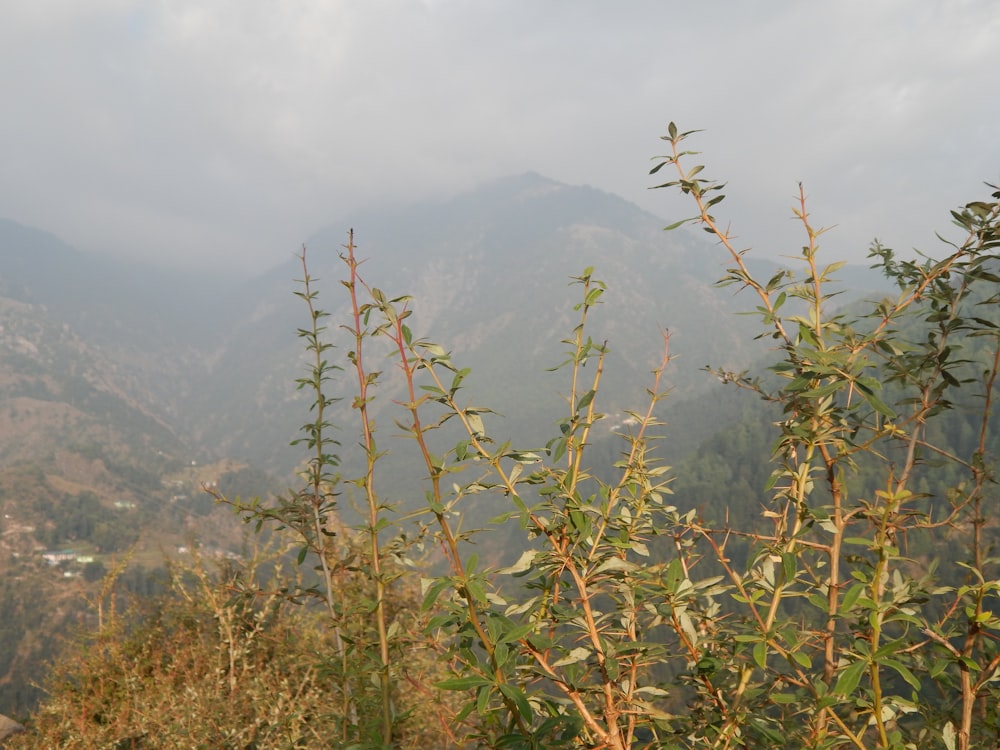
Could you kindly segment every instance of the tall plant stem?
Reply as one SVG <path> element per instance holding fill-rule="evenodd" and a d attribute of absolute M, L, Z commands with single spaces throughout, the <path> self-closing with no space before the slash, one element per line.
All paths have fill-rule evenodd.
<path fill-rule="evenodd" d="M 368 515 L 366 532 L 375 596 L 374 616 L 379 648 L 379 679 L 383 745 L 391 744 L 394 725 L 392 696 L 390 647 L 385 607 L 386 587 L 379 536 L 380 504 L 375 488 L 375 467 L 378 456 L 373 424 L 368 410 L 370 386 L 374 381 L 365 370 L 363 350 L 366 333 L 363 327 L 361 308 L 357 292 L 360 281 L 358 273 L 359 262 L 356 258 L 353 229 L 351 229 L 345 255 L 341 256 L 349 269 L 349 280 L 345 283 L 350 295 L 354 342 L 354 350 L 350 356 L 357 378 L 357 396 L 352 406 L 359 411 L 366 462 L 365 474 L 362 482 Z"/>

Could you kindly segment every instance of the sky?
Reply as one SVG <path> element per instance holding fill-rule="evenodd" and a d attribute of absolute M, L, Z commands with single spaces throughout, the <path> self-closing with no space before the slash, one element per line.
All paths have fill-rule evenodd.
<path fill-rule="evenodd" d="M 447 197 L 502 177 L 532 170 L 561 182 L 613 192 L 670 221 L 689 215 L 691 206 L 667 191 L 647 189 L 657 181 L 648 174 L 670 120 L 683 129 L 705 129 L 694 142 L 707 176 L 727 181 L 727 199 L 716 212 L 745 246 L 767 257 L 796 253 L 803 240 L 789 213 L 801 180 L 815 224 L 835 227 L 822 239 L 831 259 L 862 260 L 873 237 L 899 250 L 941 251 L 935 230 L 950 236 L 948 210 L 990 194 L 983 182 L 1000 183 L 1000 81 L 997 77 L 1000 4 L 994 0 L 744 0 L 736 1 L 598 0 L 5 0 L 0 35 L 0 216 L 48 231 L 77 247 L 166 265 L 245 274 L 283 263 L 317 230 L 364 207 Z"/>

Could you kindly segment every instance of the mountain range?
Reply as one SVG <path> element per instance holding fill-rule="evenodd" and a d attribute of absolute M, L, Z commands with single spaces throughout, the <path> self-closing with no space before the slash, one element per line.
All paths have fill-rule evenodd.
<path fill-rule="evenodd" d="M 288 262 L 249 280 L 169 272 L 79 251 L 46 232 L 0 219 L 0 572 L 6 579 L 0 595 L 7 622 L 0 625 L 0 714 L 30 702 L 33 665 L 47 653 L 31 635 L 39 629 L 65 628 L 67 608 L 54 605 L 34 619 L 26 587 L 42 587 L 54 603 L 78 600 L 96 566 L 138 541 L 133 553 L 150 569 L 197 530 L 203 544 L 226 554 L 238 551 L 241 536 L 231 514 L 198 491 L 204 481 L 234 494 L 263 493 L 290 481 L 303 454 L 289 445 L 309 416 L 310 400 L 294 386 L 307 367 L 297 330 L 308 324 L 307 309 L 295 295 L 303 275 L 299 248 L 289 248 Z M 666 404 L 668 462 L 680 460 L 721 427 L 732 402 L 703 366 L 744 368 L 766 353 L 766 344 L 754 340 L 755 320 L 735 313 L 754 306 L 749 298 L 712 286 L 723 273 L 723 252 L 694 233 L 662 231 L 664 221 L 613 195 L 524 173 L 446 200 L 370 210 L 329 225 L 307 241 L 304 256 L 319 291 L 317 305 L 326 312 L 333 358 L 345 363 L 351 345 L 340 326 L 348 311 L 341 254 L 352 227 L 365 282 L 392 297 L 411 295 L 413 333 L 443 345 L 459 366 L 472 368 L 464 398 L 495 410 L 487 425 L 494 437 L 537 449 L 556 433 L 567 385 L 564 373 L 548 371 L 562 361 L 578 315 L 579 290 L 569 282 L 588 268 L 608 286 L 601 304 L 593 312 L 587 335 L 610 346 L 599 409 L 610 416 L 600 440 L 628 409 L 641 409 L 662 349 L 662 331 L 669 329 L 673 357 L 665 377 L 672 392 Z M 401 381 L 374 342 L 369 366 L 387 370 L 371 407 L 378 429 L 393 435 L 392 402 L 403 397 Z M 410 506 L 421 497 L 406 480 L 406 445 L 397 440 L 389 450 L 401 455 L 400 474 L 385 487 L 394 502 Z M 353 413 L 346 397 L 334 412 L 350 474 Z M 87 563 L 44 560 L 41 554 L 66 547 Z M 874 275 L 855 270 L 850 287 L 879 286 Z M 332 385 L 339 397 L 351 395 L 349 373 Z"/>

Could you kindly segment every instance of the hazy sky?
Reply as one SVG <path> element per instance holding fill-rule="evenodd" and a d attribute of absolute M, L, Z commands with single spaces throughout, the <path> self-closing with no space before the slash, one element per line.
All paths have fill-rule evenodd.
<path fill-rule="evenodd" d="M 768 255 L 794 251 L 801 243 L 788 216 L 798 180 L 805 182 L 817 224 L 838 224 L 826 243 L 834 253 L 860 259 L 873 235 L 900 249 L 916 245 L 937 250 L 933 230 L 948 228 L 948 209 L 987 194 L 982 181 L 1000 183 L 1000 3 L 995 0 L 873 0 L 700 2 L 581 0 L 4 0 L 0 28 L 0 215 L 56 233 L 71 244 L 175 265 L 197 260 L 204 268 L 255 270 L 282 262 L 319 227 L 372 202 L 444 197 L 498 177 L 531 170 L 570 184 L 587 184 L 622 196 L 668 219 L 681 218 L 690 208 L 662 191 L 648 191 L 650 158 L 662 151 L 666 122 L 708 130 L 697 140 L 710 176 L 728 179 L 730 197 L 720 210 L 747 244 Z"/>

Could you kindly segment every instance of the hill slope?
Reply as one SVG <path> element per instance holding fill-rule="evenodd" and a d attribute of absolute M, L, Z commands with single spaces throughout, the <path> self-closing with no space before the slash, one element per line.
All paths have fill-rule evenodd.
<path fill-rule="evenodd" d="M 50 641 L 36 634 L 66 628 L 78 615 L 86 583 L 77 574 L 98 577 L 104 560 L 139 540 L 140 561 L 152 566 L 193 527 L 215 549 L 234 549 L 240 541 L 231 516 L 196 493 L 200 482 L 218 480 L 244 496 L 270 487 L 260 468 L 289 477 L 301 454 L 288 446 L 308 416 L 309 400 L 293 386 L 306 367 L 296 331 L 309 321 L 303 304 L 293 295 L 303 270 L 295 258 L 246 284 L 166 272 L 89 256 L 42 232 L 0 220 L 0 571 L 5 622 L 0 631 L 0 713 L 31 700 L 27 682 Z M 735 316 L 749 301 L 711 286 L 721 274 L 721 257 L 696 234 L 662 232 L 662 220 L 613 195 L 528 174 L 489 184 L 447 201 L 381 209 L 350 217 L 317 233 L 308 243 L 309 272 L 319 279 L 319 306 L 327 311 L 333 358 L 343 361 L 351 347 L 339 325 L 348 318 L 340 252 L 353 226 L 365 281 L 392 296 L 413 295 L 412 331 L 449 349 L 457 365 L 471 368 L 464 397 L 499 413 L 487 422 L 493 436 L 537 448 L 554 435 L 565 408 L 559 395 L 569 390 L 563 373 L 548 371 L 560 361 L 578 317 L 579 290 L 568 283 L 590 266 L 609 289 L 592 314 L 589 336 L 610 346 L 599 410 L 611 415 L 643 406 L 652 368 L 660 359 L 663 329 L 670 329 L 673 360 L 666 376 L 673 393 L 667 405 L 668 460 L 674 464 L 741 408 L 718 394 L 702 366 L 744 367 L 761 355 L 763 343 L 752 341 L 753 319 Z M 394 367 L 383 364 L 386 351 L 373 343 L 368 366 L 386 370 L 371 410 L 397 470 L 382 489 L 389 501 L 413 506 L 423 494 L 411 480 L 414 463 L 405 442 L 384 439 L 397 431 L 388 415 L 403 392 Z M 332 417 L 343 437 L 346 476 L 355 472 L 351 402 L 346 398 Z M 333 384 L 338 396 L 351 396 L 351 378 L 346 374 Z M 44 560 L 41 553 L 73 549 L 73 560 Z M 593 440 L 608 440 L 613 417 L 597 429 Z M 46 591 L 41 609 L 33 591 Z"/>

